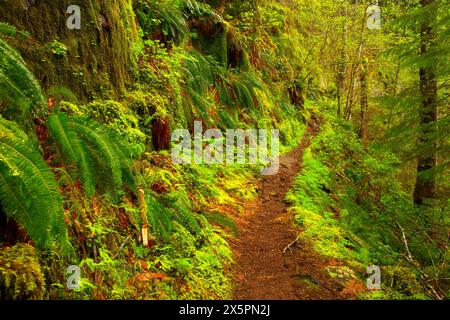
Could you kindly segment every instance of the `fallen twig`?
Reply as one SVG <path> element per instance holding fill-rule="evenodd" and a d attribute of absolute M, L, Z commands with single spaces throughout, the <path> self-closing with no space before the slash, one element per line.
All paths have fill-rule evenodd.
<path fill-rule="evenodd" d="M 423 286 L 430 296 L 431 296 L 438 300 L 442 300 L 443 298 L 436 290 L 431 284 L 426 283 L 427 281 L 431 279 L 423 270 L 419 268 L 418 263 L 415 262 L 410 251 L 405 232 L 403 228 L 396 219 L 395 221 L 402 233 L 402 238 L 405 246 L 406 252 L 407 253 L 402 255 L 420 274 L 420 279 L 423 284 Z"/>
<path fill-rule="evenodd" d="M 292 253 L 291 247 L 296 243 L 297 243 L 300 237 L 300 236 L 301 235 L 297 236 L 297 238 L 289 244 L 283 249 L 283 255 L 285 254 L 288 249 L 290 249 L 288 250 Z"/>
<path fill-rule="evenodd" d="M 117 252 L 114 256 L 113 259 L 117 258 L 117 257 L 120 253 L 124 247 L 126 243 L 127 243 L 130 238 L 130 235 L 128 235 L 123 242 L 119 248 Z"/>
<path fill-rule="evenodd" d="M 395 221 L 400 229 L 402 233 L 402 237 L 407 253 L 407 260 L 412 263 L 413 262 L 413 258 L 409 249 L 408 243 L 406 237 L 403 227 L 400 225 L 398 221 Z"/>

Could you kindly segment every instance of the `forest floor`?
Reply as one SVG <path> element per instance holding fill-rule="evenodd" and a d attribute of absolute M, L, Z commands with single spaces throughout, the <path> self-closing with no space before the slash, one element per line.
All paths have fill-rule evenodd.
<path fill-rule="evenodd" d="M 288 205 L 285 201 L 285 195 L 293 185 L 294 179 L 301 170 L 301 162 L 303 150 L 309 146 L 310 140 L 314 135 L 314 130 L 311 126 L 305 134 L 301 143 L 296 149 L 280 157 L 280 167 L 277 175 L 263 177 L 258 186 L 258 197 L 252 202 L 245 206 L 244 212 L 235 218 L 240 234 L 234 238 L 230 242 L 235 257 L 234 272 L 234 299 L 241 300 L 272 300 L 342 299 L 338 283 L 326 274 L 325 267 L 333 263 L 313 251 L 310 245 L 300 239 L 296 241 L 300 229 L 293 224 L 292 216 L 288 211 Z M 283 252 L 291 244 L 289 248 Z"/>

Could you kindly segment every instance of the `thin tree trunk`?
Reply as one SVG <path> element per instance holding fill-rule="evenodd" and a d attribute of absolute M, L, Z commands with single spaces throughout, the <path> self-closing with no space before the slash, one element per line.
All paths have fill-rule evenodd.
<path fill-rule="evenodd" d="M 256 32 L 260 24 L 260 19 L 261 19 L 259 10 L 258 5 L 258 1 L 256 0 L 252 0 L 252 8 L 254 12 L 253 13 L 253 31 Z"/>
<path fill-rule="evenodd" d="M 342 112 L 342 94 L 344 85 L 345 73 L 345 58 L 346 36 L 346 27 L 345 22 L 343 22 L 342 33 L 342 39 L 343 41 L 342 48 L 340 56 L 340 59 L 338 63 L 337 77 L 336 81 L 337 87 L 337 101 L 338 105 L 337 112 L 338 117 L 340 117 Z"/>
<path fill-rule="evenodd" d="M 347 95 L 345 111 L 344 115 L 347 120 L 351 120 L 354 95 L 355 84 L 357 83 L 356 72 L 358 71 L 357 69 L 360 64 L 361 58 L 361 54 L 364 42 L 364 32 L 366 24 L 366 15 L 363 16 L 362 23 L 360 33 L 360 38 L 359 43 L 352 65 L 350 74 L 348 91 Z"/>
<path fill-rule="evenodd" d="M 437 120 L 438 113 L 437 106 L 437 85 L 435 65 L 430 64 L 420 68 L 419 72 L 420 80 L 421 108 L 419 112 L 421 130 L 418 143 L 419 147 L 424 146 L 431 147 L 432 151 L 427 154 L 420 155 L 418 158 L 417 173 L 418 174 L 414 191 L 414 200 L 416 204 L 421 204 L 425 198 L 434 198 L 436 193 L 436 183 L 434 173 L 425 177 L 423 173 L 435 168 L 437 160 L 435 149 L 436 139 L 433 125 Z M 421 26 L 421 55 L 426 56 L 429 52 L 435 40 L 435 34 L 432 27 L 432 22 L 436 17 L 435 0 L 420 0 L 422 7 L 426 10 L 424 19 Z"/>
<path fill-rule="evenodd" d="M 368 123 L 369 119 L 368 110 L 368 85 L 367 80 L 368 68 L 368 64 L 365 58 L 363 58 L 362 63 L 360 69 L 360 94 L 361 116 L 361 122 L 360 135 L 363 145 L 366 150 L 368 149 Z"/>

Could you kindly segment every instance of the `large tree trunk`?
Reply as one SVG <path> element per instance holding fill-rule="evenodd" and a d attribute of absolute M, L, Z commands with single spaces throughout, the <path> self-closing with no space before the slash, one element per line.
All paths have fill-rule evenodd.
<path fill-rule="evenodd" d="M 162 119 L 164 118 L 158 118 L 153 120 L 152 129 L 152 141 L 153 145 L 156 150 L 168 150 L 170 147 L 170 123 L 168 118 Z"/>
<path fill-rule="evenodd" d="M 437 121 L 438 112 L 437 107 L 437 85 L 435 64 L 430 64 L 420 68 L 419 72 L 420 78 L 420 91 L 422 104 L 419 113 L 421 130 L 418 142 L 419 146 L 431 146 L 432 151 L 427 154 L 420 155 L 418 158 L 417 171 L 418 176 L 416 182 L 414 193 L 414 200 L 416 204 L 421 204 L 425 198 L 434 198 L 436 191 L 436 184 L 434 174 L 425 177 L 421 174 L 426 171 L 435 168 L 437 159 L 436 152 L 434 151 L 436 143 L 433 124 Z M 420 0 L 422 7 L 426 10 L 424 19 L 421 26 L 421 56 L 427 55 L 435 40 L 435 34 L 432 27 L 432 22 L 436 17 L 435 0 Z"/>

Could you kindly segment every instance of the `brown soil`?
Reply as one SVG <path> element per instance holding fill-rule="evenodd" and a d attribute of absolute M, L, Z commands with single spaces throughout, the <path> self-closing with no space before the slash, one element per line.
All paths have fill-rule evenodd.
<path fill-rule="evenodd" d="M 259 185 L 259 195 L 257 199 L 246 206 L 245 211 L 235 220 L 240 231 L 239 236 L 231 240 L 231 246 L 235 256 L 234 272 L 235 276 L 234 285 L 234 299 L 243 300 L 271 299 L 276 300 L 318 299 L 342 299 L 338 284 L 327 276 L 323 268 L 331 263 L 313 251 L 310 245 L 301 240 L 295 241 L 300 231 L 293 223 L 291 214 L 287 211 L 288 205 L 284 200 L 286 194 L 292 186 L 293 180 L 301 169 L 302 152 L 309 144 L 313 131 L 310 129 L 297 149 L 280 157 L 280 168 L 277 175 L 263 177 Z M 294 242 L 284 254 L 283 249 Z"/>

